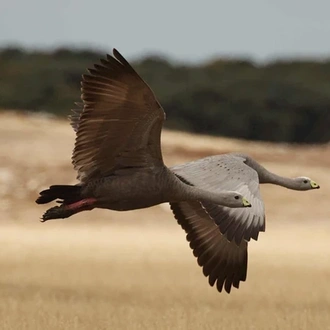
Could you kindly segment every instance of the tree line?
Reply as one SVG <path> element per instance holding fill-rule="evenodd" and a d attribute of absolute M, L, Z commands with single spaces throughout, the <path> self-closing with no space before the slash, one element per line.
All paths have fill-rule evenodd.
<path fill-rule="evenodd" d="M 314 143 L 330 141 L 330 61 L 280 60 L 263 65 L 259 65 L 247 59 L 227 59 L 221 58 L 195 65 L 176 64 L 163 57 L 155 56 L 148 56 L 138 61 L 132 62 L 133 66 L 154 91 L 167 114 L 166 127 L 199 133 L 268 141 L 306 143 Z M 87 49 L 73 49 L 61 48 L 50 51 L 30 51 L 16 47 L 7 47 L 0 50 L 0 108 L 26 110 L 36 112 L 48 112 L 61 116 L 67 115 L 75 102 L 80 100 L 80 82 L 82 73 L 86 73 L 86 69 L 99 61 L 106 54 Z"/>

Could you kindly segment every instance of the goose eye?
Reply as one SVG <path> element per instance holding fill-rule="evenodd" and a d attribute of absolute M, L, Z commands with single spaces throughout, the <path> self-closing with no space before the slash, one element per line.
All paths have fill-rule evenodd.
<path fill-rule="evenodd" d="M 239 196 L 236 195 L 235 198 L 237 201 L 239 198 Z"/>
<path fill-rule="evenodd" d="M 307 184 L 308 182 L 308 180 L 304 180 L 303 183 Z"/>

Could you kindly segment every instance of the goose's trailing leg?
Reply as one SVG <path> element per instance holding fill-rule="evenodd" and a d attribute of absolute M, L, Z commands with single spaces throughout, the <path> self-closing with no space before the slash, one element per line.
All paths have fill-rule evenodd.
<path fill-rule="evenodd" d="M 68 205 L 64 204 L 50 208 L 44 214 L 41 219 L 41 222 L 44 222 L 50 220 L 67 218 L 79 212 L 83 211 L 92 210 L 95 206 L 96 199 L 94 198 L 87 198 Z"/>

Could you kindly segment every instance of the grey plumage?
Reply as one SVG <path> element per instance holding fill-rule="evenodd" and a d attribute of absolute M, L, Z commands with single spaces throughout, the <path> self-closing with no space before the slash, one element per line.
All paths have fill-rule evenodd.
<path fill-rule="evenodd" d="M 252 207 L 248 209 L 233 209 L 208 202 L 171 202 L 170 205 L 176 219 L 186 232 L 188 240 L 199 265 L 203 268 L 204 275 L 209 277 L 209 285 L 217 284 L 217 288 L 221 293 L 223 286 L 229 294 L 232 286 L 238 288 L 240 281 L 245 281 L 247 273 L 247 249 L 250 239 L 258 240 L 259 232 L 265 231 L 265 210 L 263 201 L 260 194 L 259 183 L 272 183 L 296 190 L 306 190 L 320 188 L 315 182 L 306 177 L 291 179 L 279 176 L 270 172 L 249 156 L 242 154 L 225 154 L 212 156 L 169 168 L 175 173 L 195 186 L 215 192 L 221 192 L 222 190 L 233 189 L 245 195 L 251 201 Z"/>
<path fill-rule="evenodd" d="M 245 209 L 233 209 L 221 207 L 207 202 L 203 203 L 204 207 L 217 224 L 223 234 L 226 234 L 229 241 L 234 241 L 239 245 L 243 238 L 248 241 L 252 238 L 257 240 L 259 232 L 265 230 L 265 216 L 264 205 L 260 195 L 259 186 L 259 181 L 257 172 L 245 163 L 246 158 L 240 155 L 230 154 L 223 154 L 225 155 L 212 156 L 181 165 L 169 168 L 174 172 L 198 187 L 215 192 L 219 192 L 230 189 L 239 191 L 251 201 L 252 206 L 248 211 Z"/>

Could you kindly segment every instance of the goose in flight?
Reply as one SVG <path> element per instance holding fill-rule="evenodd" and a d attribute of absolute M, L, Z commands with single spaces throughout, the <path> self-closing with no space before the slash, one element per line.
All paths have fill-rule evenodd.
<path fill-rule="evenodd" d="M 101 64 L 95 64 L 93 69 L 89 69 L 89 74 L 83 76 L 82 83 L 82 104 L 78 104 L 78 109 L 73 110 L 71 118 L 71 125 L 76 133 L 76 138 L 72 158 L 73 167 L 78 173 L 77 179 L 81 182 L 76 185 L 54 185 L 45 190 L 41 191 L 36 203 L 43 204 L 56 200 L 61 204 L 47 210 L 42 217 L 41 222 L 53 219 L 67 218 L 79 212 L 96 208 L 102 208 L 120 211 L 140 209 L 166 202 L 195 201 L 196 200 L 232 208 L 242 208 L 252 206 L 238 191 L 223 191 L 215 192 L 195 186 L 177 176 L 164 165 L 161 149 L 161 131 L 165 116 L 164 111 L 152 91 L 121 54 L 114 48 L 113 55 L 101 60 Z"/>
<path fill-rule="evenodd" d="M 248 242 L 252 239 L 257 240 L 260 231 L 265 231 L 265 211 L 259 188 L 259 184 L 269 183 L 295 190 L 303 191 L 321 188 L 316 182 L 307 177 L 289 178 L 283 177 L 270 172 L 249 156 L 242 154 L 225 154 L 212 156 L 169 168 L 180 178 L 199 188 L 216 193 L 226 189 L 240 192 L 251 201 L 252 207 L 248 209 L 232 209 L 209 202 L 188 201 L 170 202 L 171 208 L 178 222 L 186 232 L 188 240 L 198 263 L 202 267 L 204 275 L 208 278 L 210 286 L 216 285 L 217 289 L 220 293 L 224 288 L 226 292 L 230 293 L 232 286 L 238 288 L 241 281 L 245 281 L 247 274 L 247 254 Z"/>

